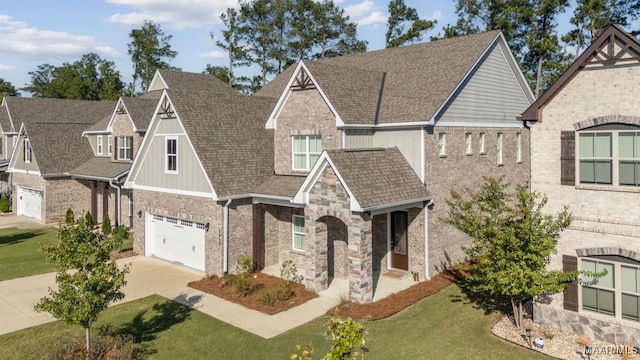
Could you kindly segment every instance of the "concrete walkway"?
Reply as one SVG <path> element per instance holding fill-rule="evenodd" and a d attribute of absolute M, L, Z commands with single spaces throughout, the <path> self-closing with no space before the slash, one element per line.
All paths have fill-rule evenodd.
<path fill-rule="evenodd" d="M 12 214 L 0 214 L 0 229 L 7 228 L 14 228 L 25 229 L 40 228 L 48 226 L 38 221 L 37 220 L 22 216 L 16 216 Z"/>

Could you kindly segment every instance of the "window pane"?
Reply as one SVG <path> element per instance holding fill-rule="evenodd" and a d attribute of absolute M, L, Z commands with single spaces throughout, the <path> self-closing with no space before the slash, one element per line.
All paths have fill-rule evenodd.
<path fill-rule="evenodd" d="M 597 285 L 603 287 L 614 288 L 614 265 L 609 263 L 604 263 L 598 262 L 596 267 L 598 274 L 604 270 L 608 271 L 606 275 L 597 279 Z"/>
<path fill-rule="evenodd" d="M 612 152 L 611 145 L 611 133 L 605 133 L 603 134 L 597 134 L 595 138 L 595 157 L 611 157 Z"/>
<path fill-rule="evenodd" d="M 622 317 L 625 318 L 635 320 L 640 320 L 638 311 L 639 305 L 638 297 L 633 295 L 622 294 Z"/>
<path fill-rule="evenodd" d="M 593 157 L 594 154 L 593 143 L 594 134 L 580 134 L 579 139 L 579 156 L 582 157 Z"/>
<path fill-rule="evenodd" d="M 634 133 L 620 133 L 618 138 L 619 150 L 619 157 L 624 158 L 634 158 L 634 137 L 635 139 Z"/>
<path fill-rule="evenodd" d="M 322 150 L 322 144 L 321 137 L 319 136 L 310 136 L 309 143 L 309 151 L 312 153 L 320 153 Z"/>
<path fill-rule="evenodd" d="M 613 291 L 609 291 L 598 289 L 597 294 L 598 308 L 599 312 L 611 315 L 615 314 L 615 306 L 614 293 Z"/>
<path fill-rule="evenodd" d="M 626 266 L 621 266 L 621 275 L 622 291 L 628 292 L 639 293 L 638 284 L 638 268 Z"/>
<path fill-rule="evenodd" d="M 304 217 L 295 216 L 293 217 L 294 223 L 294 230 L 295 232 L 304 233 L 305 231 L 304 227 L 305 225 Z"/>
<path fill-rule="evenodd" d="M 585 183 L 595 183 L 595 162 L 590 160 L 581 160 L 580 163 L 580 182 Z"/>
<path fill-rule="evenodd" d="M 581 270 L 586 272 L 595 273 L 596 271 L 596 263 L 595 261 L 587 260 L 583 259 L 582 261 L 581 259 Z M 594 278 L 585 274 L 586 275 L 582 275 L 582 282 L 588 284 L 592 284 L 594 280 Z"/>
<path fill-rule="evenodd" d="M 294 248 L 298 250 L 304 250 L 304 235 L 300 234 L 295 234 L 294 237 Z"/>
<path fill-rule="evenodd" d="M 294 152 L 306 152 L 306 138 L 303 136 L 294 136 L 293 140 Z"/>
<path fill-rule="evenodd" d="M 594 311 L 597 311 L 597 290 L 589 287 L 583 286 L 582 289 L 582 305 L 583 309 Z"/>
<path fill-rule="evenodd" d="M 318 159 L 319 157 L 319 155 L 310 155 L 310 161 L 309 168 L 313 167 L 313 166 Z"/>
<path fill-rule="evenodd" d="M 306 169 L 306 155 L 302 154 L 300 155 L 294 155 L 294 169 Z"/>
<path fill-rule="evenodd" d="M 619 166 L 619 181 L 620 185 L 636 185 L 636 177 L 635 172 L 636 166 L 635 162 L 631 161 L 620 161 Z"/>
<path fill-rule="evenodd" d="M 595 167 L 595 171 L 596 175 L 595 177 L 596 183 L 601 184 L 612 184 L 612 161 L 596 161 Z"/>

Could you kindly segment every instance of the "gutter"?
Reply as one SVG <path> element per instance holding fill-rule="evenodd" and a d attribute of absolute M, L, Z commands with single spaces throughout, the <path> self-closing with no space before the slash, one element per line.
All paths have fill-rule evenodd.
<path fill-rule="evenodd" d="M 424 253 L 425 275 L 426 281 L 431 279 L 429 270 L 430 266 L 429 261 L 429 243 L 428 218 L 428 214 L 429 208 L 433 203 L 433 199 L 430 199 L 427 203 L 424 209 L 425 211 L 424 222 L 425 220 L 424 229 L 425 248 Z"/>
<path fill-rule="evenodd" d="M 369 212 L 394 207 L 406 205 L 414 203 L 422 202 L 426 201 L 433 202 L 433 198 L 434 197 L 430 196 L 429 197 L 419 198 L 407 200 L 405 200 L 393 203 L 378 205 L 364 208 L 360 211 L 365 212 Z"/>
<path fill-rule="evenodd" d="M 224 206 L 223 215 L 223 274 L 227 274 L 229 270 L 228 267 L 228 257 L 229 235 L 229 206 L 233 200 L 229 198 Z"/>

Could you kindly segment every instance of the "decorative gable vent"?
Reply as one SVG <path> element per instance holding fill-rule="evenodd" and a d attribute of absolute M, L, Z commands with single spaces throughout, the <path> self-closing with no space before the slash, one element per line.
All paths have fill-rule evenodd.
<path fill-rule="evenodd" d="M 634 44 L 629 43 L 612 33 L 609 36 L 608 40 L 604 42 L 602 46 L 594 52 L 594 56 L 585 64 L 585 68 L 597 68 L 618 66 L 622 66 L 640 63 L 640 49 Z"/>
<path fill-rule="evenodd" d="M 127 113 L 126 109 L 124 105 L 124 103 L 120 102 L 118 105 L 116 112 L 118 114 L 125 114 Z"/>
<path fill-rule="evenodd" d="M 162 102 L 160 106 L 160 110 L 158 114 L 163 118 L 174 118 L 175 112 L 170 102 L 167 97 L 165 97 Z"/>
<path fill-rule="evenodd" d="M 301 68 L 292 85 L 291 86 L 291 90 L 298 90 L 315 89 L 315 86 L 311 78 L 306 72 L 303 68 Z"/>

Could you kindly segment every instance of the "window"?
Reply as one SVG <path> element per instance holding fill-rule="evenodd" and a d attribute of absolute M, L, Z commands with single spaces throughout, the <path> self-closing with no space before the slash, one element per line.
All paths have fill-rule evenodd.
<path fill-rule="evenodd" d="M 320 135 L 303 135 L 301 136 L 293 136 L 293 160 L 293 170 L 310 170 L 319 157 L 322 151 L 322 143 Z"/>
<path fill-rule="evenodd" d="M 292 219 L 293 246 L 293 250 L 304 251 L 305 227 L 305 218 L 302 216 L 294 215 Z"/>
<path fill-rule="evenodd" d="M 497 157 L 497 163 L 499 164 L 503 164 L 502 147 L 502 142 L 503 134 L 501 133 L 497 133 L 496 143 Z"/>
<path fill-rule="evenodd" d="M 468 155 L 472 154 L 472 145 L 471 147 L 472 134 L 470 133 L 466 133 L 465 136 L 465 153 Z"/>
<path fill-rule="evenodd" d="M 640 186 L 640 132 L 622 132 L 618 134 L 619 182 L 620 185 Z"/>
<path fill-rule="evenodd" d="M 521 143 L 521 133 L 519 132 L 517 133 L 516 134 L 516 160 L 518 163 L 522 162 Z"/>
<path fill-rule="evenodd" d="M 480 154 L 484 154 L 486 153 L 485 148 L 485 133 L 481 132 L 479 135 L 479 150 Z"/>
<path fill-rule="evenodd" d="M 96 151 L 98 155 L 102 155 L 103 153 L 103 136 L 101 135 L 97 135 L 96 140 Z"/>
<path fill-rule="evenodd" d="M 640 268 L 636 265 L 624 262 L 605 261 L 598 259 L 586 258 L 581 260 L 581 270 L 593 273 L 600 273 L 606 270 L 607 274 L 601 277 L 593 277 L 582 274 L 581 285 L 582 302 L 581 309 L 612 316 L 618 318 L 636 321 L 640 321 Z"/>
<path fill-rule="evenodd" d="M 117 148 L 118 146 L 118 160 L 131 160 L 132 158 L 132 137 L 118 137 L 117 139 L 118 143 Z"/>
<path fill-rule="evenodd" d="M 580 184 L 596 184 L 630 186 L 640 186 L 640 132 L 628 131 L 608 131 L 604 132 L 580 132 L 578 138 L 578 175 Z"/>
<path fill-rule="evenodd" d="M 30 144 L 30 140 L 25 138 L 24 141 L 24 162 L 26 163 L 30 163 L 32 159 L 32 149 Z"/>
<path fill-rule="evenodd" d="M 438 150 L 439 156 L 446 156 L 446 134 L 444 133 L 439 133 L 438 136 Z"/>
<path fill-rule="evenodd" d="M 112 151 L 113 145 L 112 135 L 108 135 L 107 138 L 108 152 L 106 153 L 110 156 L 112 155 Z"/>
<path fill-rule="evenodd" d="M 612 133 L 581 133 L 579 136 L 579 159 L 580 183 L 603 184 L 612 184 Z"/>
<path fill-rule="evenodd" d="M 165 139 L 165 151 L 166 155 L 165 162 L 165 173 L 171 173 L 175 174 L 178 172 L 177 165 L 178 158 L 177 154 L 178 148 L 177 150 L 177 145 L 178 139 L 174 136 L 166 136 Z"/>

